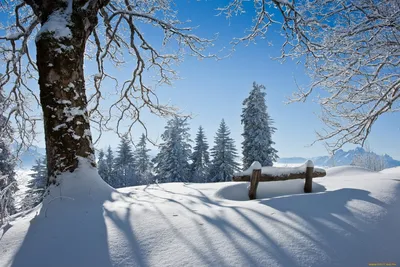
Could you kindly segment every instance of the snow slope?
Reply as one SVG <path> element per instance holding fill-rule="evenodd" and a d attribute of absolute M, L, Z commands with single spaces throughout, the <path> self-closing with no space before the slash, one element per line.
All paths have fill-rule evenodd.
<path fill-rule="evenodd" d="M 191 184 L 175 183 L 126 188 L 116 191 L 101 182 L 94 170 L 83 170 L 64 178 L 64 183 L 46 199 L 46 203 L 26 216 L 16 220 L 9 226 L 0 231 L 0 266 L 94 266 L 98 267 L 119 266 L 367 266 L 372 263 L 400 263 L 399 243 L 400 237 L 400 168 L 378 173 L 365 172 L 353 167 L 341 167 L 340 171 L 328 173 L 327 177 L 314 179 L 314 193 L 303 195 L 302 180 L 260 183 L 260 191 L 256 194 L 263 199 L 244 201 L 248 183 L 235 182 L 208 184 Z"/>

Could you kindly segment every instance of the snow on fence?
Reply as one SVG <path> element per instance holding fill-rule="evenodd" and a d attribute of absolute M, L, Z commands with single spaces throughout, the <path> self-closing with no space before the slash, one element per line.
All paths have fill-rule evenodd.
<path fill-rule="evenodd" d="M 260 163 L 256 161 L 246 170 L 242 172 L 234 174 L 232 180 L 237 182 L 244 181 L 249 181 L 250 183 L 249 190 L 248 194 L 250 199 L 256 199 L 256 193 L 259 182 L 278 181 L 296 179 L 305 179 L 304 192 L 308 193 L 312 192 L 312 177 L 324 177 L 326 174 L 326 170 L 319 168 L 314 168 L 314 164 L 310 159 L 302 165 L 297 167 L 262 167 Z"/>

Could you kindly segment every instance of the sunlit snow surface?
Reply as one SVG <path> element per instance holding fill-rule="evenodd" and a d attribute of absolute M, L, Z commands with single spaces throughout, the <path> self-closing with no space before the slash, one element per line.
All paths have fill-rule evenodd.
<path fill-rule="evenodd" d="M 104 184 L 92 169 L 82 168 L 79 172 L 65 176 L 61 186 L 52 191 L 41 210 L 37 209 L 25 217 L 16 219 L 11 226 L 0 231 L 0 266 L 238 266 L 367 266 L 371 263 L 400 263 L 400 168 L 375 173 L 352 167 L 328 168 L 326 177 L 313 179 L 314 193 L 302 194 L 304 180 L 296 180 L 262 183 L 257 195 L 263 199 L 246 200 L 247 182 L 238 182 L 203 184 L 190 184 L 176 183 L 126 188 L 116 191 Z"/>

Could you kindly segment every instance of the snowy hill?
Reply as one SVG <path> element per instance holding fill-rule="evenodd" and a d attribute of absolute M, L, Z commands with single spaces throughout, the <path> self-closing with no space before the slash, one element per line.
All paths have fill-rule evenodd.
<path fill-rule="evenodd" d="M 175 183 L 125 188 L 117 191 L 104 184 L 93 170 L 84 170 L 64 175 L 62 187 L 52 191 L 45 204 L 24 217 L 18 218 L 0 232 L 0 266 L 72 266 L 81 267 L 159 266 L 367 266 L 374 263 L 400 264 L 399 243 L 400 237 L 400 168 L 395 168 L 376 173 L 353 167 L 337 167 L 328 170 L 327 177 L 314 179 L 314 193 L 304 194 L 302 180 L 260 183 L 258 195 L 260 199 L 250 201 L 245 198 L 248 183 L 233 182 L 206 184 L 191 184 Z"/>
<path fill-rule="evenodd" d="M 350 165 L 353 161 L 356 156 L 361 154 L 370 153 L 377 155 L 374 153 L 365 151 L 363 148 L 359 147 L 352 150 L 346 151 L 339 149 L 335 154 L 333 158 L 329 156 L 321 156 L 310 158 L 314 163 L 315 165 L 320 166 L 341 166 Z M 309 159 L 300 157 L 290 157 L 288 158 L 282 158 L 278 159 L 278 163 L 283 164 L 298 164 L 303 163 Z M 388 154 L 383 155 L 383 159 L 385 163 L 386 168 L 390 168 L 400 166 L 400 161 L 396 160 L 389 156 Z"/>

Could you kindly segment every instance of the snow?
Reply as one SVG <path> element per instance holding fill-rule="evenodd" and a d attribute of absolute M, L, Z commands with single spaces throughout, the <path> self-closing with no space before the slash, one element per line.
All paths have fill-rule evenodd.
<path fill-rule="evenodd" d="M 68 38 L 72 38 L 72 33 L 68 26 L 70 23 L 70 17 L 71 13 L 69 12 L 56 11 L 48 17 L 47 21 L 44 23 L 38 33 L 37 32 L 36 40 L 40 39 L 42 35 L 46 33 L 51 34 L 53 34 L 53 37 L 57 39 Z"/>
<path fill-rule="evenodd" d="M 392 168 L 388 168 L 381 171 L 380 172 L 380 173 L 389 174 L 396 174 L 400 173 L 400 167 L 394 167 Z"/>
<path fill-rule="evenodd" d="M 57 103 L 59 104 L 70 105 L 73 103 L 71 101 L 67 100 L 58 100 Z"/>
<path fill-rule="evenodd" d="M 262 167 L 260 163 L 261 162 L 255 161 L 254 161 L 250 167 L 248 168 L 252 170 L 258 169 L 261 169 Z"/>
<path fill-rule="evenodd" d="M 314 167 L 314 163 L 310 160 L 307 160 L 304 165 L 307 167 Z"/>
<path fill-rule="evenodd" d="M 400 264 L 399 244 L 400 234 L 398 227 L 400 223 L 400 169 L 396 168 L 378 173 L 351 167 L 332 168 L 324 178 L 313 179 L 314 193 L 304 194 L 301 180 L 260 183 L 258 195 L 264 198 L 248 201 L 232 201 L 229 197 L 239 200 L 240 194 L 247 193 L 246 183 L 233 182 L 198 184 L 173 183 L 125 188 L 116 191 L 105 184 L 99 177 L 96 170 L 81 162 L 79 170 L 73 173 L 63 174 L 61 185 L 52 188 L 43 205 L 0 231 L 0 266 L 94 266 L 98 267 L 125 266 L 367 266 L 375 263 Z"/>
<path fill-rule="evenodd" d="M 283 176 L 287 175 L 291 173 L 301 173 L 305 172 L 307 167 L 314 167 L 314 165 L 312 161 L 311 160 L 307 160 L 304 164 L 298 166 L 286 167 L 262 167 L 261 170 L 262 174 L 264 174 L 276 176 Z M 260 169 L 261 165 L 259 162 L 255 161 L 248 169 L 242 172 L 235 173 L 234 176 L 240 176 L 251 175 L 254 168 L 255 169 Z M 318 168 L 314 168 L 314 171 L 323 172 L 324 170 L 325 169 Z"/>
<path fill-rule="evenodd" d="M 258 184 L 257 193 L 257 198 L 260 199 L 276 197 L 290 195 L 300 194 L 304 194 L 304 180 L 300 179 L 295 179 L 297 180 L 293 180 L 270 182 L 262 182 Z M 214 195 L 218 198 L 231 200 L 238 201 L 249 201 L 248 192 L 248 183 L 244 182 L 233 182 L 228 185 L 218 190 Z M 326 188 L 318 183 L 313 182 L 313 191 L 314 193 L 326 191 Z"/>
<path fill-rule="evenodd" d="M 361 167 L 353 166 L 337 166 L 339 167 L 334 167 L 326 169 L 327 175 L 334 176 L 349 176 L 354 175 L 369 174 L 374 172 L 372 171 Z"/>
<path fill-rule="evenodd" d="M 17 39 L 22 35 L 24 34 L 22 33 L 17 31 L 15 32 L 8 32 L 5 37 L 5 39 L 9 40 L 13 39 Z"/>
<path fill-rule="evenodd" d="M 274 0 L 277 2 L 281 4 L 287 5 L 291 5 L 291 3 L 287 0 Z"/>
<path fill-rule="evenodd" d="M 72 121 L 76 116 L 82 116 L 86 118 L 85 111 L 86 113 L 85 109 L 81 109 L 78 107 L 65 107 L 63 111 L 64 111 L 65 116 L 67 117 L 66 120 L 68 122 Z"/>
<path fill-rule="evenodd" d="M 67 125 L 64 123 L 58 125 L 54 127 L 53 126 L 53 131 L 58 131 L 62 128 L 67 128 Z"/>

